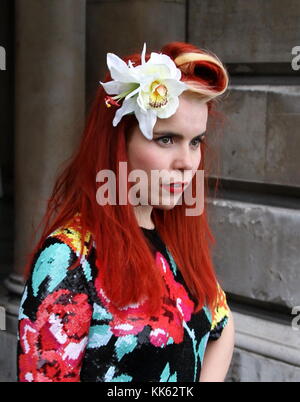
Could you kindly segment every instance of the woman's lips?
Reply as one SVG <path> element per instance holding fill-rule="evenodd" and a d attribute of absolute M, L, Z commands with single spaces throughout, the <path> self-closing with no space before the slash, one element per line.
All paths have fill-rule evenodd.
<path fill-rule="evenodd" d="M 168 191 L 172 193 L 179 193 L 183 192 L 184 189 L 188 183 L 184 183 L 178 182 L 179 183 L 163 184 L 162 187 L 164 188 Z"/>

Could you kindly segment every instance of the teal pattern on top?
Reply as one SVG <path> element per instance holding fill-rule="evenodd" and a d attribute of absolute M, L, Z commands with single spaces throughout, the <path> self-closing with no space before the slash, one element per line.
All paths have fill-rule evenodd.
<path fill-rule="evenodd" d="M 71 270 L 69 269 L 79 254 L 79 235 L 74 224 L 54 232 L 48 237 L 34 258 L 31 273 L 26 283 L 19 308 L 18 337 L 18 381 L 27 382 L 198 382 L 200 375 L 207 343 L 219 338 L 228 320 L 228 309 L 224 292 L 220 289 L 217 306 L 213 312 L 206 306 L 196 313 L 194 309 L 194 304 L 180 270 L 170 252 L 156 231 L 144 230 L 144 234 L 150 241 L 157 266 L 166 285 L 160 312 L 154 316 L 146 315 L 141 302 L 118 310 L 105 294 L 102 281 L 103 277 L 97 268 L 95 243 L 90 254 L 85 251 L 79 265 Z"/>

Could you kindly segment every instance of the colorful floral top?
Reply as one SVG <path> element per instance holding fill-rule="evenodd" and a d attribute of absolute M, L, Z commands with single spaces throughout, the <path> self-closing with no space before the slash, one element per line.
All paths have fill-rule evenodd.
<path fill-rule="evenodd" d="M 104 293 L 102 286 L 102 277 L 96 265 L 95 242 L 91 254 L 87 254 L 87 247 L 93 238 L 88 232 L 85 242 L 84 256 L 79 266 L 70 271 L 68 267 L 73 263 L 80 252 L 80 236 L 76 219 L 65 227 L 59 229 L 48 236 L 40 250 L 35 255 L 30 276 L 25 286 L 19 312 L 17 369 L 18 381 L 25 382 L 164 382 L 198 382 L 207 341 L 218 339 L 228 320 L 229 310 L 224 292 L 219 285 L 218 307 L 212 313 L 206 306 L 199 313 L 193 313 L 194 303 L 181 274 L 172 257 L 156 230 L 142 229 L 149 241 L 168 290 L 159 316 L 155 317 L 143 314 L 142 304 L 131 305 L 122 309 L 116 309 Z"/>

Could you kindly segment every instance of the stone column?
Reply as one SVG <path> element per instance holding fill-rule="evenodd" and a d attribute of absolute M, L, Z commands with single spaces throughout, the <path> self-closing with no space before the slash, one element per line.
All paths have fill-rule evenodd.
<path fill-rule="evenodd" d="M 16 28 L 15 43 L 15 199 L 15 257 L 14 270 L 4 282 L 10 293 L 10 300 L 6 307 L 8 328 L 15 330 L 20 299 L 24 284 L 22 276 L 25 261 L 24 256 L 34 247 L 30 241 L 33 231 L 37 226 L 45 210 L 46 202 L 50 194 L 60 164 L 69 157 L 82 131 L 85 118 L 85 20 L 86 0 L 15 0 L 15 24 Z"/>

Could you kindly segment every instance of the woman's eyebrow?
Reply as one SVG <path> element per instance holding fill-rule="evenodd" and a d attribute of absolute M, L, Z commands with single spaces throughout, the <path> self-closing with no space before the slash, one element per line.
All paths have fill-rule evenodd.
<path fill-rule="evenodd" d="M 153 133 L 155 134 L 153 135 L 171 135 L 178 138 L 182 139 L 185 137 L 182 134 L 169 131 L 157 131 Z M 194 137 L 193 139 L 195 139 L 206 134 L 206 131 L 204 131 L 204 132 Z"/>

